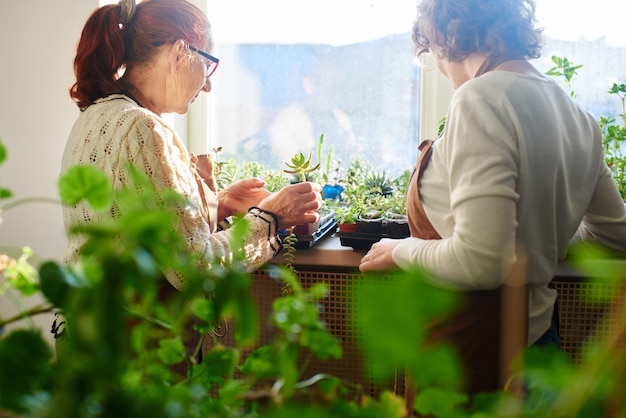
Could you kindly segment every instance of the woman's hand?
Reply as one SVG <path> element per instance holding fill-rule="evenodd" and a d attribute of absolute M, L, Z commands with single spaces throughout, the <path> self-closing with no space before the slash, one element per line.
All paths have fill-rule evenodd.
<path fill-rule="evenodd" d="M 361 272 L 370 271 L 388 271 L 397 268 L 397 266 L 393 259 L 392 255 L 393 251 L 401 240 L 395 239 L 383 238 L 378 242 L 373 244 L 370 250 L 362 259 L 359 268 Z"/>
<path fill-rule="evenodd" d="M 277 216 L 279 221 L 278 229 L 286 228 L 302 224 L 316 222 L 319 218 L 319 214 L 317 211 L 322 207 L 322 189 L 319 184 L 310 182 L 303 182 L 294 184 L 284 187 L 277 192 L 271 194 L 263 199 L 257 206 L 262 209 L 271 212 Z"/>
<path fill-rule="evenodd" d="M 264 189 L 265 182 L 257 178 L 249 178 L 234 182 L 218 193 L 218 218 L 221 220 L 229 216 L 239 214 L 245 214 L 250 207 L 259 205 L 262 200 L 271 194 L 268 190 Z"/>

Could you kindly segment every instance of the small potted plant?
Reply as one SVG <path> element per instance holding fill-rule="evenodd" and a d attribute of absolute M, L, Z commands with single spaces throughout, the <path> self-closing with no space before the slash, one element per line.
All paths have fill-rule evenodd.
<path fill-rule="evenodd" d="M 288 169 L 284 169 L 283 172 L 293 175 L 295 179 L 294 183 L 307 181 L 307 176 L 319 169 L 320 164 L 312 165 L 310 152 L 306 158 L 303 153 L 297 153 L 291 158 L 291 162 L 286 163 Z M 292 233 L 296 235 L 312 235 L 320 226 L 321 216 L 318 221 L 311 223 L 299 225 L 295 226 L 292 231 L 288 231 L 287 236 Z"/>
<path fill-rule="evenodd" d="M 387 235 L 391 238 L 401 238 L 410 236 L 410 231 L 408 223 L 408 218 L 406 214 L 394 213 L 388 213 L 385 218 L 385 231 Z"/>
<path fill-rule="evenodd" d="M 317 156 L 319 164 L 323 168 L 316 181 L 322 184 L 324 200 L 336 200 L 341 201 L 342 199 L 343 186 L 339 184 L 340 178 L 340 173 L 341 161 L 336 159 L 335 164 L 334 173 L 331 173 L 331 166 L 333 163 L 332 154 L 333 156 L 333 149 L 331 145 L 324 159 L 324 165 L 322 166 L 322 162 L 323 146 L 325 138 L 325 134 L 323 132 L 318 139 L 317 152 Z"/>
<path fill-rule="evenodd" d="M 383 228 L 384 224 L 384 220 L 383 211 L 376 209 L 371 209 L 366 212 L 362 214 L 360 218 L 361 224 L 361 232 L 369 234 L 382 234 L 384 230 Z"/>
<path fill-rule="evenodd" d="M 334 200 L 343 201 L 342 192 L 344 191 L 344 187 L 340 183 L 340 174 L 341 160 L 335 160 L 335 167 L 332 182 L 329 178 L 326 172 L 324 176 L 323 194 L 324 200 Z"/>
<path fill-rule="evenodd" d="M 369 193 L 373 195 L 381 195 L 385 197 L 392 196 L 394 189 L 391 178 L 384 172 L 373 171 L 364 178 L 363 183 Z"/>
<path fill-rule="evenodd" d="M 400 176 L 393 181 L 394 191 L 392 195 L 383 199 L 385 204 L 384 210 L 385 222 L 385 231 L 388 236 L 392 238 L 401 238 L 409 236 L 410 232 L 408 224 L 408 218 L 406 214 L 406 194 L 411 174 L 411 170 L 405 170 Z"/>
<path fill-rule="evenodd" d="M 338 206 L 335 210 L 335 220 L 337 221 L 339 232 L 344 233 L 355 233 L 359 232 L 360 228 L 360 213 L 357 206 L 349 206 L 344 205 Z"/>

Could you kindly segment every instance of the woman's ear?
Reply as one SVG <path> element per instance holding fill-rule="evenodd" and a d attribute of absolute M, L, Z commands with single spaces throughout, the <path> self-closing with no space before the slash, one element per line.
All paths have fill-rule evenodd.
<path fill-rule="evenodd" d="M 170 66 L 175 73 L 178 69 L 186 53 L 187 43 L 183 40 L 178 40 L 174 42 L 170 50 L 169 57 Z"/>

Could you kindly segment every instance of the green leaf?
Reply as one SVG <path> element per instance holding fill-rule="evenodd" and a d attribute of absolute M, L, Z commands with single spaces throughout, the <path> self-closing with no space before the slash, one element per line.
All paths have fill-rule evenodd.
<path fill-rule="evenodd" d="M 404 412 L 405 402 L 401 397 L 395 395 L 389 391 L 383 391 L 380 396 L 378 408 L 380 412 L 379 416 L 389 418 L 395 417 L 399 418 L 407 416 Z"/>
<path fill-rule="evenodd" d="M 308 329 L 303 332 L 302 344 L 307 347 L 309 347 L 316 356 L 323 360 L 326 360 L 330 357 L 337 359 L 341 358 L 343 354 L 342 349 L 336 338 L 324 330 L 316 329 Z"/>
<path fill-rule="evenodd" d="M 2 199 L 9 198 L 13 196 L 13 193 L 8 189 L 4 188 L 0 188 L 0 199 Z"/>
<path fill-rule="evenodd" d="M 192 306 L 192 311 L 195 316 L 205 321 L 212 321 L 214 318 L 212 304 L 210 300 L 206 298 L 198 298 L 193 301 Z"/>
<path fill-rule="evenodd" d="M 220 279 L 217 283 L 215 291 L 215 302 L 216 316 L 221 317 L 230 314 L 237 325 L 234 330 L 235 341 L 240 344 L 245 345 L 251 344 L 255 342 L 259 331 L 258 326 L 258 315 L 255 302 L 250 291 L 250 277 L 246 272 L 231 266 L 232 267 L 227 276 Z"/>
<path fill-rule="evenodd" d="M 427 361 L 419 358 L 418 352 L 422 355 L 428 354 L 417 349 L 425 344 L 427 326 L 434 318 L 447 312 L 456 306 L 459 295 L 433 286 L 426 282 L 426 275 L 422 270 L 400 273 L 391 277 L 373 274 L 367 275 L 366 279 L 355 288 L 355 305 L 359 305 L 359 310 L 354 312 L 353 321 L 361 331 L 364 344 L 364 352 L 368 359 L 367 364 L 374 379 L 383 380 L 393 376 L 398 367 L 408 367 L 413 370 L 422 370 L 428 365 Z M 419 378 L 429 379 L 434 376 L 423 375 Z M 431 352 L 432 355 L 441 356 L 441 352 Z"/>
<path fill-rule="evenodd" d="M 191 374 L 192 379 L 206 384 L 217 383 L 223 383 L 226 378 L 232 377 L 237 363 L 239 359 L 238 351 L 232 348 L 227 348 L 220 345 L 214 347 L 209 351 L 203 355 L 203 359 L 202 363 L 193 367 Z"/>
<path fill-rule="evenodd" d="M 328 284 L 326 283 L 320 282 L 322 283 L 316 283 L 309 287 L 308 292 L 313 300 L 320 300 L 326 297 L 329 293 L 330 292 Z"/>
<path fill-rule="evenodd" d="M 415 409 L 422 415 L 426 416 L 430 415 L 438 417 L 455 417 L 455 411 L 459 409 L 468 402 L 468 395 L 453 391 L 434 388 L 427 388 L 418 392 L 415 402 Z"/>
<path fill-rule="evenodd" d="M 41 291 L 52 304 L 57 307 L 64 307 L 71 288 L 83 287 L 89 283 L 86 280 L 76 275 L 70 270 L 62 267 L 58 264 L 54 262 L 45 262 L 40 266 L 39 271 Z"/>
<path fill-rule="evenodd" d="M 186 353 L 184 345 L 180 336 L 176 336 L 176 337 L 168 339 L 163 339 L 159 341 L 159 345 L 158 352 L 159 358 L 167 365 L 171 365 L 179 363 L 183 361 L 186 357 Z"/>
<path fill-rule="evenodd" d="M 100 170 L 93 166 L 87 165 L 82 166 L 73 166 L 59 179 L 58 184 L 59 193 L 62 200 L 69 205 L 74 205 L 78 203 L 82 200 L 86 200 L 94 210 L 104 210 L 111 206 L 113 195 L 113 189 L 107 176 Z"/>
<path fill-rule="evenodd" d="M 412 376 L 417 385 L 426 387 L 435 386 L 442 388 L 458 388 L 461 382 L 462 365 L 459 359 L 458 353 L 449 345 L 438 345 L 434 347 L 418 348 L 415 352 L 413 361 L 409 363 Z"/>
<path fill-rule="evenodd" d="M 0 164 L 4 163 L 7 157 L 7 152 L 6 148 L 1 140 L 0 141 Z"/>
<path fill-rule="evenodd" d="M 261 380 L 278 377 L 280 374 L 279 362 L 277 360 L 275 351 L 269 346 L 261 346 L 246 357 L 246 359 L 241 367 L 241 371 L 244 376 L 254 377 L 258 380 Z"/>
<path fill-rule="evenodd" d="M 9 265 L 5 270 L 4 274 L 13 287 L 24 295 L 29 296 L 34 294 L 39 291 L 39 276 L 37 271 L 28 261 L 28 257 L 32 254 L 32 250 L 26 246 L 23 250 L 22 254 L 16 261 L 14 265 Z"/>
<path fill-rule="evenodd" d="M 38 331 L 26 330 L 17 330 L 0 340 L 0 410 L 5 409 L 21 412 L 26 412 L 24 403 L 27 398 L 46 389 L 52 389 L 53 373 L 51 364 L 52 352 L 48 344 L 43 339 Z"/>
<path fill-rule="evenodd" d="M 552 345 L 537 347 L 531 347 L 526 350 L 523 355 L 513 361 L 512 368 L 516 373 L 520 373 L 524 378 L 526 383 L 529 388 L 553 389 L 556 390 L 567 386 L 568 382 L 572 381 L 575 371 L 567 354 L 563 351 Z"/>

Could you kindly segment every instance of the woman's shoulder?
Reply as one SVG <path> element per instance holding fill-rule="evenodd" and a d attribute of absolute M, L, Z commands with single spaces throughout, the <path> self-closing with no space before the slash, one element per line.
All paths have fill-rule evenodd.
<path fill-rule="evenodd" d="M 160 119 L 157 115 L 142 107 L 133 99 L 129 96 L 122 94 L 114 94 L 101 98 L 97 100 L 90 106 L 86 110 L 86 112 L 95 112 L 103 114 L 105 113 L 111 116 L 116 114 L 131 115 L 136 118 L 149 119 Z"/>
<path fill-rule="evenodd" d="M 160 116 L 141 106 L 131 97 L 123 94 L 112 94 L 112 95 L 99 99 L 86 109 L 85 113 L 89 115 L 89 119 L 97 118 L 108 121 L 107 124 L 114 124 L 120 128 L 124 127 L 128 129 L 143 129 L 165 131 L 174 131 Z"/>
<path fill-rule="evenodd" d="M 458 88 L 453 95 L 451 101 L 451 107 L 457 109 L 470 110 L 482 107 L 496 114 L 509 111 L 512 104 L 518 104 L 522 102 L 532 103 L 545 102 L 547 97 L 557 97 L 563 94 L 562 89 L 554 80 L 544 76 L 533 74 L 527 74 L 505 71 L 493 71 L 468 81 Z"/>
<path fill-rule="evenodd" d="M 475 78 L 468 81 L 456 90 L 456 94 L 460 96 L 483 96 L 488 97 L 505 95 L 514 92 L 518 94 L 518 90 L 525 91 L 529 93 L 536 89 L 543 90 L 558 86 L 553 79 L 538 73 L 523 73 L 508 71 L 492 71 Z"/>

